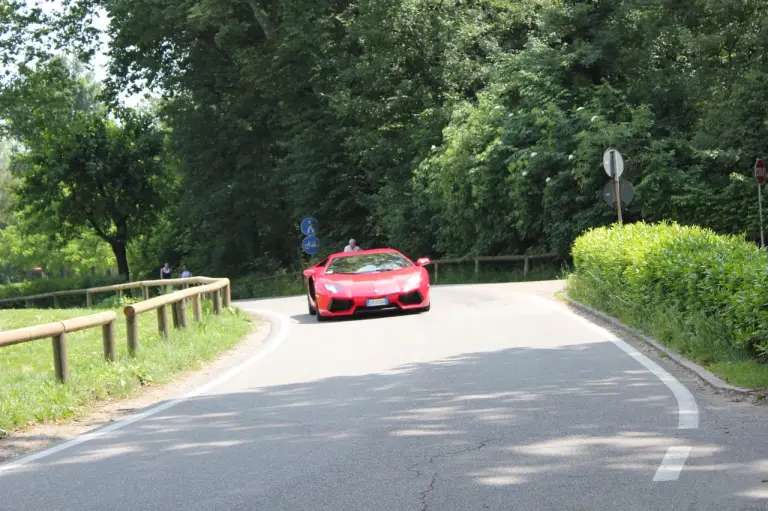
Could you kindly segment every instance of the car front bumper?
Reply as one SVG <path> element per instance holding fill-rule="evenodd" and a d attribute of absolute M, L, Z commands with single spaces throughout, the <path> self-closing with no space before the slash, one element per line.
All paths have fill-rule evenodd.
<path fill-rule="evenodd" d="M 336 296 L 317 294 L 317 307 L 324 317 L 349 316 L 360 314 L 390 311 L 419 309 L 425 307 L 430 303 L 428 294 L 424 295 L 421 290 L 417 290 L 373 296 L 360 296 L 354 297 Z M 380 300 L 386 298 L 386 304 L 369 304 L 369 300 Z"/>

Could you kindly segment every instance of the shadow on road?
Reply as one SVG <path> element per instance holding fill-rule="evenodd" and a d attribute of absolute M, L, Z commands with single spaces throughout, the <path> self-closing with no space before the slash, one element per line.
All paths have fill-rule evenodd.
<path fill-rule="evenodd" d="M 350 321 L 362 321 L 389 318 L 393 317 L 417 315 L 425 312 L 412 310 L 402 311 L 393 310 L 391 311 L 373 312 L 356 314 L 351 316 L 339 316 L 326 318 L 325 321 L 318 322 L 315 316 L 308 313 L 293 315 L 289 318 L 300 324 L 315 324 L 322 325 L 326 323 L 336 323 Z"/>
<path fill-rule="evenodd" d="M 666 386 L 640 368 L 616 370 L 616 348 L 608 342 L 553 349 L 518 349 L 468 354 L 427 363 L 405 365 L 384 373 L 338 377 L 195 398 L 119 431 L 0 477 L 0 493 L 9 509 L 87 509 L 420 510 L 516 509 L 527 510 L 742 509 L 748 498 L 738 493 L 760 483 L 745 468 L 749 462 L 715 443 L 706 442 L 700 431 L 677 432 L 677 405 Z M 651 480 L 668 447 L 682 444 L 697 448 L 679 482 L 652 484 Z M 758 445 L 752 454 L 756 463 L 767 451 Z M 728 478 L 713 475 L 728 472 Z"/>

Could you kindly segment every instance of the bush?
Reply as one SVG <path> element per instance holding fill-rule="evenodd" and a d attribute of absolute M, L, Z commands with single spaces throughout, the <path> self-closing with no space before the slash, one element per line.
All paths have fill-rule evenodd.
<path fill-rule="evenodd" d="M 726 351 L 764 361 L 768 360 L 768 307 L 766 290 L 768 286 L 768 253 L 736 236 L 719 235 L 705 228 L 682 226 L 672 223 L 653 224 L 637 223 L 628 225 L 598 228 L 586 232 L 575 241 L 572 250 L 575 271 L 568 291 L 571 296 L 639 326 L 664 331 L 668 341 L 673 341 L 707 358 L 712 363 Z M 713 335 L 710 342 L 723 345 L 708 356 L 702 355 L 702 347 L 692 348 L 692 344 L 702 345 L 701 339 L 696 332 L 717 332 L 717 338 Z M 658 324 L 660 316 L 665 316 L 667 327 L 663 328 Z"/>
<path fill-rule="evenodd" d="M 303 274 L 300 272 L 291 272 L 289 273 L 282 273 L 275 275 L 251 274 L 235 278 L 231 280 L 231 296 L 233 300 L 265 298 L 300 295 L 304 293 Z"/>
<path fill-rule="evenodd" d="M 56 291 L 65 291 L 112 285 L 124 282 L 124 278 L 117 276 L 83 276 L 63 279 L 39 279 L 0 286 L 0 299 L 50 293 Z M 60 297 L 60 302 L 62 307 L 74 305 L 84 305 L 86 299 L 84 295 L 80 296 L 72 296 Z M 18 303 L 5 303 L 0 305 L 0 309 L 18 307 Z M 42 300 L 37 300 L 35 306 L 52 306 L 52 302 L 46 303 Z"/>

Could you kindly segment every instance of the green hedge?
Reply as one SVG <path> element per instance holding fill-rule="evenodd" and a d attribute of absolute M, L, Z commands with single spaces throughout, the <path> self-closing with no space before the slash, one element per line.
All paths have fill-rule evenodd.
<path fill-rule="evenodd" d="M 36 279 L 23 282 L 4 285 L 0 286 L 0 299 L 27 296 L 48 293 L 56 291 L 65 291 L 112 285 L 124 282 L 124 278 L 117 276 L 85 276 L 61 279 Z M 61 306 L 66 307 L 76 305 L 83 306 L 86 300 L 84 296 L 69 296 L 60 298 Z M 51 306 L 50 300 L 35 300 L 35 306 Z M 7 308 L 18 307 L 18 303 L 0 304 L 0 308 Z"/>
<path fill-rule="evenodd" d="M 684 347 L 703 340 L 703 329 L 709 329 L 711 342 L 724 345 L 712 351 L 722 353 L 724 348 L 764 362 L 768 356 L 768 253 L 736 236 L 719 235 L 705 228 L 682 226 L 672 223 L 651 224 L 638 223 L 590 230 L 575 241 L 572 251 L 575 270 L 573 286 L 569 282 L 569 294 L 618 317 L 626 318 L 640 327 L 657 326 L 658 315 L 666 316 L 668 332 L 676 329 L 677 341 L 686 336 Z M 708 362 L 717 362 L 718 354 L 710 354 Z"/>
<path fill-rule="evenodd" d="M 274 275 L 252 274 L 231 279 L 231 296 L 233 300 L 268 298 L 286 296 L 302 295 L 305 291 L 303 282 L 303 274 L 299 272 L 292 272 Z"/>

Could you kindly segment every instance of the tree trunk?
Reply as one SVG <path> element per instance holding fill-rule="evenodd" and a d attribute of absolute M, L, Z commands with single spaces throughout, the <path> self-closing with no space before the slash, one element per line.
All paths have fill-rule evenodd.
<path fill-rule="evenodd" d="M 126 243 L 123 241 L 111 241 L 110 244 L 117 261 L 118 269 L 119 274 L 125 277 L 126 281 L 130 280 L 129 268 L 128 265 Z"/>

